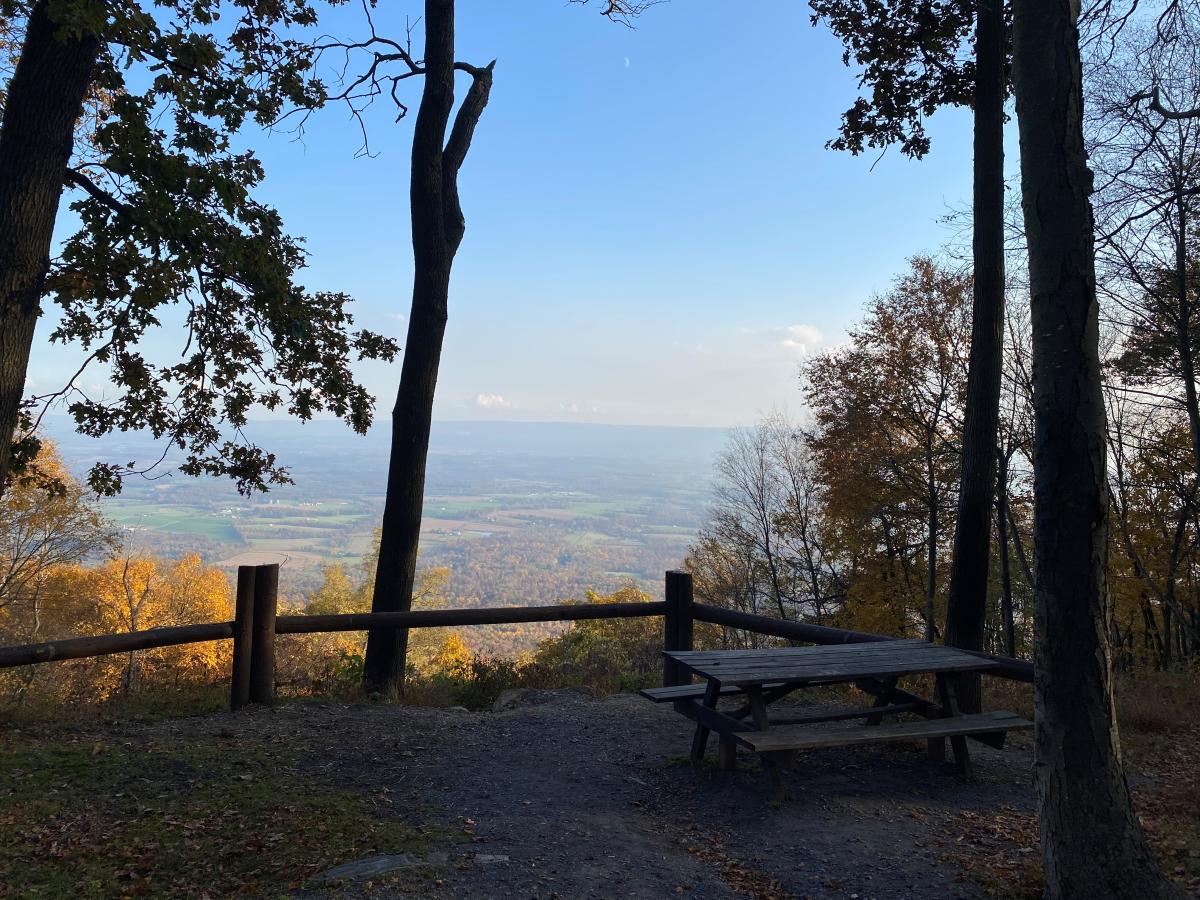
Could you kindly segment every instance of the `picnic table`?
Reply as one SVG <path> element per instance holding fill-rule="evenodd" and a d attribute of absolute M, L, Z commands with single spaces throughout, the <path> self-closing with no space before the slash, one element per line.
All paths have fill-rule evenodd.
<path fill-rule="evenodd" d="M 963 715 L 956 702 L 955 679 L 965 673 L 984 673 L 999 666 L 995 661 L 947 647 L 913 639 L 823 646 L 714 651 L 665 651 L 684 671 L 699 677 L 703 683 L 645 689 L 641 694 L 656 702 L 672 702 L 676 710 L 696 722 L 691 758 L 703 759 L 710 733 L 718 735 L 720 766 L 734 769 L 738 744 L 760 754 L 777 792 L 781 791 L 781 770 L 791 764 L 798 751 L 821 747 L 916 739 L 928 740 L 931 754 L 944 759 L 944 740 L 949 737 L 959 771 L 966 777 L 972 772 L 966 737 L 1001 748 L 1007 731 L 1032 728 L 1032 723 L 1005 710 Z M 875 699 L 872 705 L 788 717 L 770 716 L 770 706 L 800 688 L 851 683 Z M 928 699 L 900 686 L 903 679 L 933 674 L 937 700 Z M 811 725 L 854 719 L 866 720 L 855 727 L 815 728 Z M 739 706 L 725 711 L 717 707 L 721 698 L 737 698 Z M 901 713 L 914 715 L 914 722 L 895 719 Z"/>

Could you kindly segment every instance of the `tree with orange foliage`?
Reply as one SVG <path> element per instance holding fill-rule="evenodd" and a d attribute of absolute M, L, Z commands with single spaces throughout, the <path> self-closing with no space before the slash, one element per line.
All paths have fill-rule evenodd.
<path fill-rule="evenodd" d="M 971 277 L 945 269 L 928 257 L 914 257 L 909 272 L 897 279 L 891 291 L 870 303 L 865 321 L 851 332 L 849 344 L 811 359 L 802 369 L 803 391 L 816 423 L 809 443 L 824 492 L 829 539 L 852 564 L 850 605 L 870 616 L 855 619 L 856 625 L 901 634 L 918 620 L 928 641 L 939 634 L 940 609 L 944 606 L 945 548 L 953 523 L 959 469 L 961 423 L 970 335 Z"/>
<path fill-rule="evenodd" d="M 87 498 L 85 490 L 69 475 L 52 441 L 43 440 L 40 452 L 23 478 L 16 481 L 0 500 L 0 638 L 13 641 L 35 639 L 40 631 L 40 609 L 47 580 L 54 569 L 78 563 L 92 556 L 111 551 L 111 531 L 96 508 Z"/>
<path fill-rule="evenodd" d="M 152 558 L 126 553 L 123 557 L 110 560 L 89 572 L 87 580 L 90 595 L 95 599 L 97 616 L 110 630 L 135 632 L 155 628 L 228 620 L 232 615 L 233 599 L 228 576 L 221 570 L 203 565 L 198 555 L 189 555 L 169 565 Z M 130 653 L 122 680 L 123 690 L 129 691 L 142 668 L 175 682 L 209 676 L 225 669 L 230 650 L 223 641 L 157 649 L 146 654 Z"/>

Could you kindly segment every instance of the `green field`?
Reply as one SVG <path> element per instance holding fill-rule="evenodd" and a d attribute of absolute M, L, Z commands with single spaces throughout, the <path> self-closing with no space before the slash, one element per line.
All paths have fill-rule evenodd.
<path fill-rule="evenodd" d="M 104 510 L 109 519 L 119 526 L 139 528 L 154 532 L 200 535 L 219 542 L 240 543 L 242 539 L 236 527 L 228 517 L 202 509 L 183 507 L 173 507 L 151 504 L 124 504 L 107 506 Z"/>

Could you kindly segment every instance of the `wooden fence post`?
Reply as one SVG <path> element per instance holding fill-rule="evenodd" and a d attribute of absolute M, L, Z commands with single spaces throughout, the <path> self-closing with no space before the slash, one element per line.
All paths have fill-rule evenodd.
<path fill-rule="evenodd" d="M 234 621 L 230 708 L 235 711 L 244 707 L 250 700 L 250 672 L 252 649 L 255 575 L 256 569 L 252 566 L 238 566 L 237 589 Z"/>
<path fill-rule="evenodd" d="M 249 700 L 254 703 L 269 704 L 273 701 L 275 672 L 275 654 L 274 650 L 279 570 L 278 564 L 256 566 L 254 579 L 252 636 L 249 672 Z"/>
<path fill-rule="evenodd" d="M 693 581 L 691 573 L 673 570 L 665 572 L 665 592 L 666 610 L 664 616 L 664 651 L 674 651 L 691 650 L 693 645 Z M 664 656 L 663 677 L 663 686 L 672 686 L 690 684 L 691 676 L 669 658 Z"/>

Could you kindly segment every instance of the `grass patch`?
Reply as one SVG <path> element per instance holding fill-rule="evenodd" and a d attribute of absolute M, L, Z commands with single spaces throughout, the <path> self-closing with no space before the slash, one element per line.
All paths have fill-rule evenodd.
<path fill-rule="evenodd" d="M 416 828 L 390 817 L 386 806 L 376 807 L 370 798 L 314 780 L 297 767 L 295 753 L 282 743 L 195 735 L 166 744 L 145 738 L 121 741 L 75 737 L 56 741 L 17 733 L 8 735 L 0 749 L 0 896 L 28 898 L 143 896 L 170 897 L 252 895 L 274 896 L 298 887 L 314 875 L 337 864 L 374 853 L 422 850 L 425 838 Z"/>

